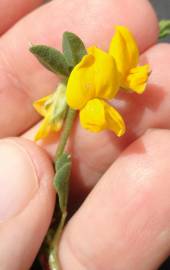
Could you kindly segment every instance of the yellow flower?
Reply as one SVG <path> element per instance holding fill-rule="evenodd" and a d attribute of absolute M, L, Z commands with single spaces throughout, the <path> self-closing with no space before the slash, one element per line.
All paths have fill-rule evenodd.
<path fill-rule="evenodd" d="M 92 47 L 88 49 L 88 54 L 84 56 L 79 64 L 75 66 L 70 76 L 68 81 L 66 94 L 68 103 L 72 108 L 77 109 L 81 109 L 87 102 L 89 100 L 96 97 L 104 99 L 112 99 L 116 95 L 120 85 L 120 79 L 119 74 L 117 70 L 115 62 L 112 56 L 96 47 Z"/>
<path fill-rule="evenodd" d="M 146 87 L 147 80 L 150 73 L 150 69 L 149 65 L 139 66 L 138 67 L 139 59 L 139 51 L 135 40 L 133 36 L 126 27 L 122 26 L 118 26 L 117 25 L 115 34 L 112 39 L 109 50 L 109 53 L 114 59 L 118 68 L 119 72 L 121 75 L 121 87 L 128 90 L 131 90 L 139 94 L 143 93 Z"/>
<path fill-rule="evenodd" d="M 139 58 L 139 51 L 135 39 L 126 27 L 121 26 L 117 26 L 115 34 L 112 39 L 108 53 L 105 52 L 95 47 L 88 48 L 88 54 L 84 56 L 79 64 L 75 66 L 69 78 L 66 92 L 67 102 L 71 108 L 80 110 L 80 122 L 83 127 L 94 132 L 98 132 L 102 130 L 109 129 L 115 132 L 117 136 L 123 135 L 125 131 L 125 124 L 123 119 L 117 111 L 107 103 L 107 100 L 113 99 L 116 95 L 120 87 L 124 89 L 133 91 L 140 94 L 145 90 L 148 77 L 150 73 L 150 69 L 149 65 L 138 66 Z"/>
<path fill-rule="evenodd" d="M 67 102 L 71 108 L 80 110 L 80 122 L 83 127 L 89 130 L 94 132 L 98 132 L 105 129 L 109 129 L 115 132 L 119 136 L 123 135 L 125 131 L 125 124 L 121 116 L 114 108 L 107 104 L 105 100 L 113 99 L 117 93 L 119 89 L 120 85 L 120 78 L 119 73 L 116 66 L 115 61 L 112 56 L 105 52 L 95 47 L 88 48 L 88 54 L 84 56 L 82 60 L 72 71 L 68 81 L 66 94 Z"/>
<path fill-rule="evenodd" d="M 47 137 L 50 133 L 55 131 L 55 132 L 60 130 L 62 126 L 64 117 L 65 117 L 65 113 L 67 108 L 66 98 L 65 91 L 66 93 L 66 88 L 64 84 L 60 84 L 54 94 L 44 97 L 33 103 L 33 105 L 37 112 L 44 117 L 44 118 L 35 136 L 36 141 L 43 138 Z"/>

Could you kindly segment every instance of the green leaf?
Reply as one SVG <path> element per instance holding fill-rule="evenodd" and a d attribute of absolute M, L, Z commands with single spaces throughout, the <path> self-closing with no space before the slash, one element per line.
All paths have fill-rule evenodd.
<path fill-rule="evenodd" d="M 66 212 L 67 206 L 68 197 L 69 187 L 69 181 L 71 170 L 71 158 L 70 154 L 66 153 L 63 153 L 58 159 L 56 162 L 55 166 L 56 170 L 56 174 L 54 178 L 54 185 L 58 193 L 60 209 L 61 209 L 62 213 Z"/>
<path fill-rule="evenodd" d="M 44 45 L 34 45 L 30 48 L 30 52 L 34 54 L 42 65 L 46 67 L 49 70 L 57 74 L 59 73 L 60 74 L 65 76 L 69 76 L 69 68 L 65 58 L 63 54 L 54 48 L 49 47 Z"/>
<path fill-rule="evenodd" d="M 83 42 L 78 36 L 73 33 L 69 32 L 64 32 L 63 37 L 63 52 L 65 56 L 67 62 L 70 67 L 73 67 L 79 63 L 84 55 L 88 54 L 87 53 L 85 46 L 83 43 Z"/>
<path fill-rule="evenodd" d="M 164 38 L 170 35 L 170 20 L 162 20 L 159 22 L 160 34 L 159 32 L 159 36 L 160 40 L 162 38 Z"/>

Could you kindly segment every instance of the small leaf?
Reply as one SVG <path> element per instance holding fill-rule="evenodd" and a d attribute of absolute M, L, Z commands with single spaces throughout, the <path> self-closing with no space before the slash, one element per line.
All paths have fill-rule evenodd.
<path fill-rule="evenodd" d="M 54 178 L 54 185 L 58 193 L 59 201 L 60 208 L 63 214 L 66 211 L 67 207 L 68 196 L 69 188 L 69 181 L 71 170 L 71 158 L 70 154 L 66 153 L 63 153 L 56 162 L 55 166 L 56 168 L 56 174 Z"/>
<path fill-rule="evenodd" d="M 159 23 L 160 32 L 159 36 L 160 40 L 162 38 L 164 38 L 170 35 L 170 20 L 161 20 Z"/>
<path fill-rule="evenodd" d="M 76 35 L 74 33 L 68 32 L 64 32 L 63 37 L 63 52 L 65 56 L 67 62 L 70 67 L 73 67 L 78 64 L 81 60 L 83 56 L 87 54 L 86 49 L 84 45 L 82 40 Z"/>
<path fill-rule="evenodd" d="M 33 45 L 30 49 L 31 52 L 36 56 L 40 63 L 46 67 L 49 70 L 53 72 L 58 74 L 58 73 L 65 76 L 69 76 L 69 68 L 67 64 L 66 60 L 63 54 L 54 48 L 49 47 L 44 45 Z"/>

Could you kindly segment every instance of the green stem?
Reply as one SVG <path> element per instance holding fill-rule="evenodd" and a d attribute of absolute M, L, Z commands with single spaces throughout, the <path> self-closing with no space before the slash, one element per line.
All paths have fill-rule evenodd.
<path fill-rule="evenodd" d="M 76 113 L 76 110 L 74 110 L 70 108 L 69 107 L 67 114 L 64 127 L 63 131 L 61 135 L 59 144 L 57 150 L 55 158 L 55 162 L 57 160 L 59 156 L 63 153 L 64 150 L 70 133 Z"/>
<path fill-rule="evenodd" d="M 49 264 L 50 270 L 61 270 L 60 261 L 59 263 L 58 252 L 59 244 L 61 236 L 65 222 L 67 215 L 67 209 L 62 210 L 61 208 L 62 214 L 61 219 L 57 229 L 52 240 L 50 244 L 49 253 Z M 55 159 L 55 163 L 59 157 L 63 154 L 68 138 L 70 134 L 74 119 L 75 119 L 76 114 L 76 110 L 69 108 L 67 112 L 67 114 L 64 126 L 60 139 L 56 154 Z M 66 194 L 67 196 L 68 198 L 68 194 Z"/>
<path fill-rule="evenodd" d="M 61 270 L 60 262 L 59 260 L 58 253 L 58 249 L 61 236 L 65 222 L 67 216 L 67 212 L 63 212 L 62 215 L 61 219 L 56 232 L 54 236 L 53 240 L 50 246 L 49 257 L 49 266 L 51 270 Z"/>

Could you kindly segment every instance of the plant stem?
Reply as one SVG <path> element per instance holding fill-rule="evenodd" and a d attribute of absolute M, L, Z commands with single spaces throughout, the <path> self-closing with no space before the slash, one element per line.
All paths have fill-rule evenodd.
<path fill-rule="evenodd" d="M 62 210 L 61 208 L 61 219 L 53 238 L 50 244 L 49 251 L 49 264 L 50 270 L 61 270 L 61 268 L 58 256 L 58 252 L 59 244 L 61 236 L 65 222 L 67 215 L 67 209 Z M 63 154 L 68 138 L 70 134 L 74 119 L 75 119 L 76 114 L 76 110 L 74 110 L 70 108 L 68 108 L 68 109 L 64 126 L 63 131 L 62 131 L 58 147 L 56 153 L 55 160 L 55 164 L 58 159 Z M 68 194 L 66 194 L 66 195 L 68 199 Z"/>
<path fill-rule="evenodd" d="M 76 112 L 77 111 L 72 109 L 70 108 L 69 107 L 67 114 L 64 127 L 63 131 L 61 135 L 59 144 L 57 150 L 55 158 L 55 162 L 58 158 L 63 152 L 69 136 L 73 123 L 73 122 L 75 118 Z"/>
<path fill-rule="evenodd" d="M 67 216 L 67 212 L 63 212 L 62 215 L 61 219 L 56 232 L 54 236 L 53 240 L 50 246 L 49 257 L 49 266 L 51 270 L 61 270 L 60 262 L 59 260 L 58 253 L 58 249 L 61 236 L 62 232 L 65 222 Z"/>

